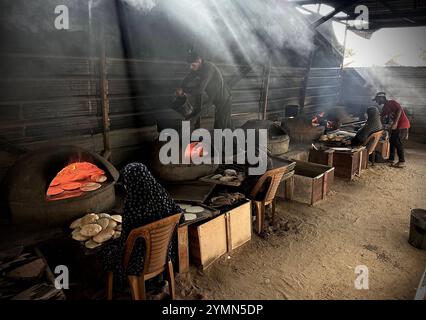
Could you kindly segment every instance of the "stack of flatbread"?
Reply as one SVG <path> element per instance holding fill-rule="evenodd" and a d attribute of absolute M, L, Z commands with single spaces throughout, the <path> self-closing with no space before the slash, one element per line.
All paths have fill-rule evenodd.
<path fill-rule="evenodd" d="M 106 213 L 90 213 L 72 222 L 70 226 L 72 230 L 71 234 L 73 239 L 80 242 L 90 249 L 93 249 L 100 246 L 104 243 L 111 239 L 116 239 L 121 236 L 122 226 L 122 219 L 121 215 L 110 215 Z"/>
<path fill-rule="evenodd" d="M 184 216 L 186 221 L 188 221 L 193 220 L 197 218 L 197 214 L 203 212 L 205 209 L 203 207 L 199 206 L 194 206 L 196 205 L 178 203 L 179 207 L 184 211 Z"/>
<path fill-rule="evenodd" d="M 211 180 L 216 180 L 222 182 L 240 182 L 244 181 L 245 177 L 244 178 L 244 173 L 240 172 L 235 171 L 237 170 L 231 169 L 227 169 L 225 170 L 224 170 L 223 174 L 216 174 L 210 177 Z"/>

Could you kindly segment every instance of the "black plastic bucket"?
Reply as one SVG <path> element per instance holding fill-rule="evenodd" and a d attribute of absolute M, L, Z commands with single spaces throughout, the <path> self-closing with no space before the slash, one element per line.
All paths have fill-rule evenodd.
<path fill-rule="evenodd" d="M 409 238 L 409 243 L 413 246 L 420 249 L 426 249 L 426 210 L 422 209 L 411 209 L 410 231 Z"/>
<path fill-rule="evenodd" d="M 172 108 L 184 117 L 184 119 L 189 119 L 193 114 L 195 109 L 193 105 L 191 104 L 190 99 L 188 99 L 186 95 L 180 97 L 176 97 L 173 103 Z"/>

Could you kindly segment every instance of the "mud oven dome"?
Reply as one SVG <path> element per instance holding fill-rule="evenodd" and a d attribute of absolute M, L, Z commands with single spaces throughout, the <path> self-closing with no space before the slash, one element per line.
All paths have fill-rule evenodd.
<path fill-rule="evenodd" d="M 64 225 L 88 212 L 100 212 L 110 210 L 115 205 L 115 193 L 114 186 L 120 175 L 113 165 L 99 155 L 75 146 L 55 146 L 30 152 L 19 159 L 9 171 L 6 178 L 7 192 L 7 199 L 13 224 L 29 228 L 59 227 Z M 98 171 L 103 171 L 106 178 L 99 189 L 88 192 L 82 192 L 77 196 L 53 200 L 47 194 L 48 188 L 61 170 L 74 163 L 83 163 L 89 163 L 97 167 Z"/>

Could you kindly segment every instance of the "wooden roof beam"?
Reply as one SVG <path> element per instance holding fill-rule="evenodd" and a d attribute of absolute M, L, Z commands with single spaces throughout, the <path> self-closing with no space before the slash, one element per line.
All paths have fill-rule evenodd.
<path fill-rule="evenodd" d="M 359 0 L 353 0 L 349 1 L 344 1 L 343 4 L 337 7 L 331 12 L 328 14 L 322 17 L 316 21 L 312 23 L 312 28 L 314 28 L 314 29 L 318 27 L 329 20 L 333 18 L 338 13 L 354 5 L 359 2 L 361 1 Z"/>

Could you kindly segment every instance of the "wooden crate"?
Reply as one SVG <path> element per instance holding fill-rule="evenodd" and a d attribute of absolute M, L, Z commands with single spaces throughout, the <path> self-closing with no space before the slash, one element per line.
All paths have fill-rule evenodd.
<path fill-rule="evenodd" d="M 368 150 L 366 148 L 361 151 L 361 161 L 360 159 L 361 165 L 361 170 L 366 170 L 368 168 L 368 164 L 369 160 Z"/>
<path fill-rule="evenodd" d="M 334 150 L 332 149 L 328 149 L 324 150 L 310 150 L 309 157 L 309 162 L 320 164 L 328 166 L 333 167 L 333 156 Z"/>
<path fill-rule="evenodd" d="M 296 161 L 295 173 L 292 179 L 288 180 L 286 188 L 286 194 L 288 198 L 295 201 L 312 205 L 321 200 L 324 199 L 329 192 L 334 181 L 334 167 L 326 166 L 308 162 Z"/>
<path fill-rule="evenodd" d="M 222 214 L 217 217 L 206 222 L 196 225 L 190 225 L 188 229 L 189 233 L 189 245 L 190 257 L 193 263 L 200 266 L 204 269 L 211 265 L 215 260 L 219 258 L 228 251 L 227 238 L 226 214 Z"/>
<path fill-rule="evenodd" d="M 383 159 L 387 159 L 389 158 L 390 148 L 390 144 L 388 139 L 386 140 L 380 140 L 377 145 L 375 151 L 378 151 L 381 155 Z"/>
<path fill-rule="evenodd" d="M 180 273 L 184 273 L 189 272 L 189 248 L 188 229 L 188 225 L 183 225 L 185 226 L 180 226 L 177 228 L 178 246 L 178 270 L 176 270 Z"/>
<path fill-rule="evenodd" d="M 228 253 L 251 240 L 252 232 L 252 224 L 251 203 L 252 202 L 248 201 L 247 202 L 233 209 L 226 213 L 227 237 L 227 243 Z"/>
<path fill-rule="evenodd" d="M 246 202 L 239 206 L 206 222 L 199 223 L 198 225 L 189 225 L 188 229 L 189 235 L 189 249 L 191 260 L 195 265 L 200 266 L 204 269 L 210 266 L 216 260 L 226 253 L 231 251 L 241 246 L 251 240 L 252 230 L 251 201 L 247 200 Z"/>
<path fill-rule="evenodd" d="M 363 166 L 363 154 L 365 154 L 365 147 L 356 149 L 352 152 L 348 151 L 339 151 L 335 150 L 333 154 L 333 165 L 335 168 L 335 176 L 349 180 L 353 179 L 355 175 L 359 175 Z"/>

